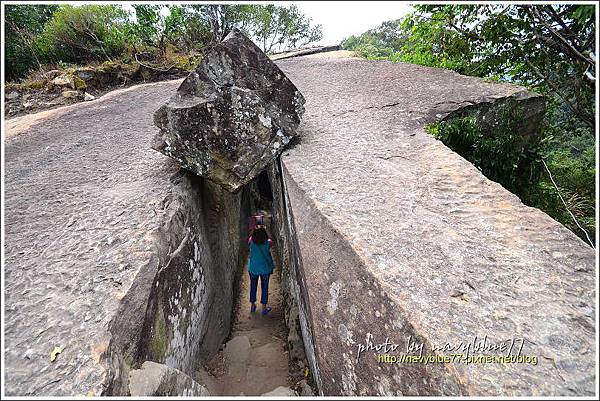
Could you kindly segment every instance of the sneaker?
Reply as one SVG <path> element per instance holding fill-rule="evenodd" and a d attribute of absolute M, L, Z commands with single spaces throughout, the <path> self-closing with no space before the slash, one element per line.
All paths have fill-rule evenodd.
<path fill-rule="evenodd" d="M 250 313 L 251 311 L 251 313 L 255 313 L 256 311 L 256 305 L 251 305 Z"/>
<path fill-rule="evenodd" d="M 268 308 L 263 309 L 261 313 L 263 314 L 261 315 L 266 315 L 273 309 L 270 307 L 266 307 Z"/>

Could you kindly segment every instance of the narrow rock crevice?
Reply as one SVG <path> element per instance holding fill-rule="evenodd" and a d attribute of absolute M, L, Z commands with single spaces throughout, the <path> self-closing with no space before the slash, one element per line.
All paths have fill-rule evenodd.
<path fill-rule="evenodd" d="M 298 283 L 298 256 L 288 249 L 293 241 L 293 222 L 286 205 L 284 184 L 279 173 L 279 159 L 234 195 L 211 182 L 184 171 L 173 176 L 176 187 L 159 206 L 166 212 L 158 234 L 156 258 L 136 279 L 111 327 L 113 338 L 106 356 L 111 370 L 106 395 L 258 395 L 265 394 L 312 395 L 317 392 L 318 377 L 310 339 L 309 308 L 303 297 L 303 285 Z M 247 241 L 250 215 L 264 214 L 270 237 L 274 240 L 273 255 L 277 265 L 270 284 L 270 301 L 273 311 L 268 317 L 248 312 Z M 146 302 L 138 298 L 148 293 Z"/>
<path fill-rule="evenodd" d="M 249 280 L 245 263 L 240 267 L 239 280 L 236 284 L 236 298 L 231 331 L 218 353 L 208 360 L 199 361 L 194 377 L 200 383 L 205 384 L 211 395 L 314 395 L 316 391 L 306 360 L 301 330 L 298 321 L 298 313 L 294 301 L 290 301 L 288 290 L 290 277 L 287 273 L 288 269 L 281 255 L 285 253 L 286 242 L 278 235 L 275 217 L 280 214 L 275 199 L 272 182 L 267 171 L 262 171 L 248 186 L 250 215 L 262 214 L 270 236 L 274 241 L 272 252 L 276 267 L 269 284 L 269 304 L 273 309 L 269 315 L 263 317 L 260 312 L 250 313 L 248 300 Z"/>
<path fill-rule="evenodd" d="M 137 277 L 124 299 L 119 312 L 111 323 L 112 340 L 108 351 L 110 371 L 106 395 L 130 394 L 129 375 L 147 361 L 166 365 L 188 375 L 193 375 L 197 360 L 207 360 L 215 354 L 230 331 L 236 277 L 245 257 L 243 242 L 245 227 L 240 222 L 247 220 L 249 208 L 249 191 L 245 189 L 233 195 L 214 183 L 186 172 L 178 178 L 177 184 L 161 205 L 164 218 L 158 222 L 155 257 Z"/>
<path fill-rule="evenodd" d="M 344 110 L 338 113 L 334 113 L 331 117 L 336 117 L 350 113 L 362 112 L 363 111 L 375 109 L 379 110 L 392 107 L 395 107 L 402 104 L 402 102 L 391 102 L 393 103 L 388 103 L 381 105 L 375 105 L 363 107 L 359 109 L 352 109 Z"/>

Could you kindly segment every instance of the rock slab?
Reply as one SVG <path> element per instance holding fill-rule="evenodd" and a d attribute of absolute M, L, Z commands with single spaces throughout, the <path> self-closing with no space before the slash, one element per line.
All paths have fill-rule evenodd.
<path fill-rule="evenodd" d="M 590 396 L 595 394 L 597 349 L 594 342 L 596 265 L 594 250 L 563 226 L 538 209 L 528 207 L 499 184 L 484 177 L 479 170 L 426 132 L 425 125 L 468 107 L 484 112 L 479 116 L 494 115 L 497 106 L 514 103 L 523 110 L 522 134 L 538 120 L 543 100 L 515 86 L 489 82 L 448 71 L 403 63 L 331 57 L 321 53 L 278 61 L 279 66 L 306 96 L 306 111 L 299 129 L 303 141 L 285 152 L 269 170 L 274 202 L 273 218 L 282 268 L 282 289 L 291 303 L 297 302 L 309 370 L 321 395 L 373 396 L 456 395 L 483 396 Z M 495 344 L 516 339 L 532 363 L 390 363 L 378 361 L 376 349 L 359 354 L 359 345 L 393 343 L 399 346 L 391 355 L 409 354 L 407 346 L 423 345 L 423 355 L 448 353 L 441 346 L 472 343 L 476 337 Z"/>
<path fill-rule="evenodd" d="M 294 85 L 276 65 L 250 40 L 239 31 L 234 30 L 221 42 L 204 51 L 201 63 L 183 82 L 173 97 L 154 114 L 154 123 L 161 129 L 155 138 L 152 148 L 176 160 L 185 168 L 217 183 L 229 191 L 234 192 L 251 180 L 281 153 L 283 149 L 296 134 L 296 130 L 304 110 L 304 98 Z"/>
<path fill-rule="evenodd" d="M 131 396 L 208 396 L 211 394 L 203 386 L 194 381 L 191 377 L 180 371 L 163 364 L 156 363 L 151 361 L 147 361 L 142 364 L 141 369 L 131 371 L 129 377 L 129 386 Z"/>

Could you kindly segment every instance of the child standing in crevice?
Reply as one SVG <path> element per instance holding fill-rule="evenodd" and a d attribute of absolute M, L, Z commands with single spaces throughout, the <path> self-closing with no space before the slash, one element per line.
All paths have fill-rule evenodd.
<path fill-rule="evenodd" d="M 258 282 L 260 278 L 261 290 L 261 295 L 262 315 L 266 315 L 271 311 L 271 307 L 267 307 L 268 299 L 268 291 L 270 275 L 273 273 L 274 265 L 273 259 L 270 252 L 272 241 L 269 237 L 261 219 L 257 224 L 248 240 L 249 249 L 250 251 L 248 263 L 248 269 L 250 280 L 250 293 L 251 313 L 255 313 L 257 308 L 256 301 Z"/>

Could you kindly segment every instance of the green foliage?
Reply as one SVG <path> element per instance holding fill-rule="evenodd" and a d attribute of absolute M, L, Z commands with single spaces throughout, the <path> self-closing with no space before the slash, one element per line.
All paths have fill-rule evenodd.
<path fill-rule="evenodd" d="M 56 61 L 83 62 L 94 60 L 105 60 L 121 54 L 125 48 L 125 24 L 127 15 L 122 8 L 112 5 L 85 5 L 79 6 L 63 5 L 54 13 L 52 18 L 45 26 L 40 39 L 40 51 L 50 60 Z"/>
<path fill-rule="evenodd" d="M 135 46 L 139 46 L 143 45 L 148 46 L 153 46 L 156 42 L 159 32 L 159 24 L 161 21 L 161 16 L 160 14 L 161 6 L 146 4 L 133 4 L 136 21 L 135 23 L 131 22 L 127 23 L 126 31 L 127 37 L 130 44 Z"/>
<path fill-rule="evenodd" d="M 592 237 L 596 227 L 595 214 L 595 140 L 584 132 L 574 131 L 568 141 L 563 138 L 548 137 L 547 144 L 544 148 L 544 158 L 569 209 L 576 217 L 579 222 Z M 535 187 L 531 189 L 531 204 L 543 210 L 584 239 L 583 233 L 577 226 L 561 201 L 557 190 L 552 183 L 548 174 L 544 174 Z"/>
<path fill-rule="evenodd" d="M 351 36 L 342 42 L 342 48 L 354 51 L 357 55 L 370 59 L 386 59 L 396 62 L 406 62 L 434 67 L 452 69 L 464 73 L 466 65 L 465 56 L 470 51 L 468 42 L 461 39 L 447 30 L 443 19 L 435 19 L 421 18 L 416 12 L 403 20 L 386 21 L 378 27 L 368 31 L 359 36 Z"/>
<path fill-rule="evenodd" d="M 117 57 L 132 63 L 137 59 L 162 65 L 175 61 L 175 65 L 188 65 L 197 59 L 196 51 L 213 42 L 222 40 L 233 28 L 238 28 L 247 33 L 266 52 L 301 46 L 321 39 L 321 26 L 313 26 L 310 19 L 300 13 L 295 5 L 285 6 L 238 4 L 225 5 L 207 4 L 156 5 L 146 4 L 134 4 L 131 15 L 118 5 L 33 5 L 23 4 L 6 6 L 6 57 L 5 66 L 7 79 L 12 80 L 23 77 L 33 69 L 42 68 L 43 64 L 67 65 L 110 60 Z"/>
<path fill-rule="evenodd" d="M 526 197 L 529 187 L 535 184 L 539 174 L 539 166 L 534 161 L 539 158 L 538 151 L 538 143 L 536 139 L 529 143 L 519 134 L 517 127 L 522 115 L 520 110 L 513 102 L 509 102 L 500 107 L 493 132 L 485 132 L 476 116 L 459 117 L 430 124 L 426 128 L 429 133 L 475 165 L 487 177 L 499 183 L 512 192 L 522 197 Z"/>
<path fill-rule="evenodd" d="M 402 47 L 403 43 L 406 38 L 406 34 L 402 27 L 402 20 L 391 20 L 383 23 L 378 27 L 370 30 L 358 36 L 351 36 L 342 42 L 342 48 L 356 52 L 360 56 L 368 58 L 385 58 L 389 57 L 395 52 L 399 51 Z"/>
<path fill-rule="evenodd" d="M 136 22 L 132 21 L 127 23 L 127 43 L 132 46 L 135 53 L 142 52 L 157 53 L 163 56 L 169 44 L 179 47 L 184 52 L 188 52 L 196 47 L 205 44 L 208 31 L 206 22 L 198 24 L 198 20 L 183 6 L 169 5 L 164 6 L 144 4 L 133 5 Z"/>
<path fill-rule="evenodd" d="M 42 31 L 45 23 L 51 18 L 53 13 L 58 7 L 57 5 L 5 5 L 5 59 L 4 64 L 6 80 L 12 80 L 24 76 L 31 70 L 39 67 L 45 60 L 40 60 L 38 44 L 36 38 Z"/>
<path fill-rule="evenodd" d="M 293 5 L 288 7 L 284 7 L 271 5 L 254 5 L 248 7 L 248 17 L 240 27 L 250 34 L 256 42 L 266 53 L 270 53 L 275 50 L 280 50 L 299 47 L 322 39 L 321 25 L 311 26 L 311 20 L 300 13 L 297 6 Z"/>

